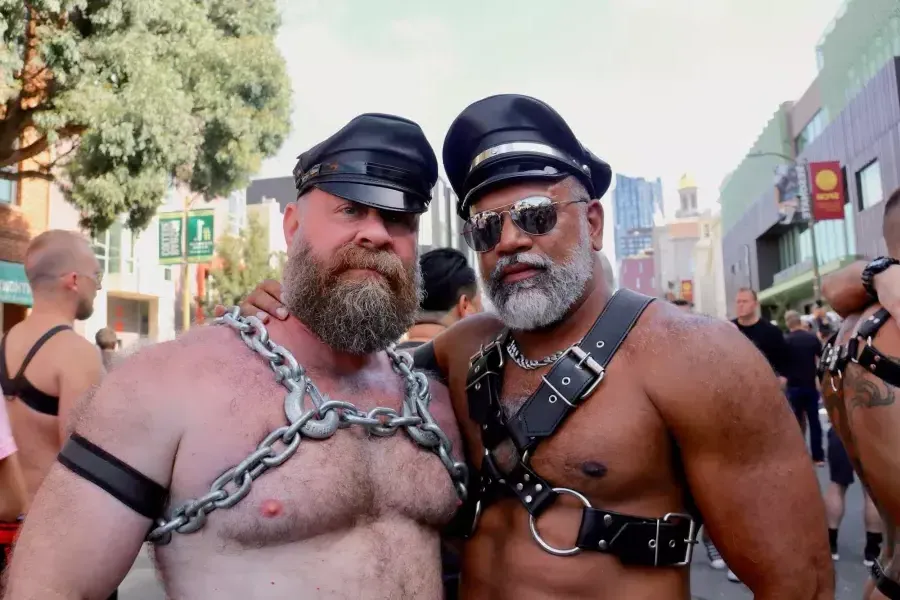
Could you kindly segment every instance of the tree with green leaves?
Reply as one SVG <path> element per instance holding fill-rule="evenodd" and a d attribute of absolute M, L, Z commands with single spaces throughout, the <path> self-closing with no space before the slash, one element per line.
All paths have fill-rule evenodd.
<path fill-rule="evenodd" d="M 264 279 L 281 279 L 281 274 L 288 255 L 282 251 L 273 253 L 268 250 L 268 233 L 256 215 L 250 214 L 246 225 L 237 236 L 231 235 L 222 236 L 217 244 L 215 265 L 210 272 L 210 289 L 206 305 L 207 311 L 210 315 L 216 304 L 221 304 L 227 307 L 236 305 Z"/>
<path fill-rule="evenodd" d="M 290 129 L 290 86 L 284 61 L 273 42 L 280 20 L 274 0 L 0 0 L 0 177 L 11 179 L 34 177 L 57 181 L 82 215 L 83 225 L 94 232 L 104 231 L 119 214 L 128 214 L 128 227 L 139 231 L 149 223 L 172 183 L 186 186 L 194 193 L 210 199 L 246 186 L 263 159 L 276 153 Z M 39 168 L 16 173 L 15 165 L 30 158 L 40 162 Z"/>

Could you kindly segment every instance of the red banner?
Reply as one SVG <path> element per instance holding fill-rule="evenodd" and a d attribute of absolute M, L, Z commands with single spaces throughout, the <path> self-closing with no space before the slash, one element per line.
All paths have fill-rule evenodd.
<path fill-rule="evenodd" d="M 811 186 L 810 194 L 811 202 L 811 210 L 814 217 L 817 221 L 830 220 L 840 220 L 844 218 L 844 209 L 845 199 L 843 175 L 839 161 L 809 163 Z"/>
<path fill-rule="evenodd" d="M 692 280 L 681 280 L 681 298 L 693 304 L 693 285 Z"/>

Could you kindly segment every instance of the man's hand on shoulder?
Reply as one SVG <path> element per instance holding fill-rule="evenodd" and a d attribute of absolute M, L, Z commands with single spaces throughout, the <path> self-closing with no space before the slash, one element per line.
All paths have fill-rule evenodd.
<path fill-rule="evenodd" d="M 680 451 L 689 487 L 714 541 L 728 563 L 758 597 L 799 597 L 824 598 L 833 593 L 833 568 L 828 549 L 824 509 L 815 474 L 798 427 L 771 367 L 746 337 L 728 323 L 701 318 L 676 319 L 663 316 L 659 328 L 665 332 L 644 368 L 648 393 L 666 423 Z"/>

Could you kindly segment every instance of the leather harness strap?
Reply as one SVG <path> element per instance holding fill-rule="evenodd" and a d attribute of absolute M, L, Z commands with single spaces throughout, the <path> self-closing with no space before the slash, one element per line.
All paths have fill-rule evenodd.
<path fill-rule="evenodd" d="M 481 426 L 481 436 L 484 449 L 479 484 L 474 490 L 455 522 L 465 538 L 477 527 L 478 516 L 487 506 L 503 497 L 515 496 L 529 514 L 532 536 L 542 548 L 551 554 L 566 556 L 589 550 L 616 555 L 623 563 L 651 566 L 681 566 L 689 563 L 697 531 L 697 522 L 687 514 L 670 514 L 660 519 L 637 517 L 595 508 L 577 491 L 554 486 L 530 468 L 530 457 L 541 442 L 554 434 L 569 415 L 594 392 L 605 376 L 605 370 L 640 316 L 654 299 L 623 288 L 611 298 L 587 335 L 563 354 L 543 378 L 538 388 L 512 418 L 506 419 L 501 403 L 504 350 L 510 331 L 505 331 L 471 358 L 467 382 L 469 416 Z M 576 496 L 584 505 L 581 524 L 575 548 L 557 549 L 544 542 L 538 531 L 536 520 L 561 494 Z M 511 440 L 519 452 L 520 459 L 511 471 L 504 473 L 495 462 L 493 452 L 504 440 Z"/>
<path fill-rule="evenodd" d="M 855 335 L 843 345 L 837 344 L 837 333 L 828 339 L 824 347 L 818 369 L 818 376 L 821 380 L 827 372 L 842 379 L 847 365 L 852 362 L 858 364 L 891 386 L 900 387 L 900 364 L 881 352 L 873 345 L 872 340 L 880 329 L 891 317 L 887 309 L 881 308 L 867 319 L 859 326 Z M 892 600 L 900 600 L 900 584 L 885 574 L 877 559 L 871 569 L 871 573 L 877 588 L 883 595 Z M 830 385 L 837 391 L 833 378 Z M 858 349 L 862 343 L 862 350 Z"/>

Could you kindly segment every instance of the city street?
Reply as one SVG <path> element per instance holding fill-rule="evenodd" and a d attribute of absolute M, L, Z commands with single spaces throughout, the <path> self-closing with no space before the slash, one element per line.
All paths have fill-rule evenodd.
<path fill-rule="evenodd" d="M 858 600 L 868 572 L 861 562 L 865 536 L 862 521 L 862 501 L 860 486 L 856 482 L 848 492 L 845 518 L 839 534 L 839 551 L 842 559 L 836 564 L 837 574 L 837 587 L 836 600 Z M 729 582 L 726 578 L 726 572 L 711 570 L 703 546 L 699 544 L 692 566 L 692 592 L 695 600 L 748 600 L 753 597 L 745 586 Z M 164 596 L 156 580 L 152 565 L 146 551 L 143 551 L 131 572 L 120 588 L 119 600 L 164 600 Z M 828 471 L 826 467 L 818 470 L 819 479 L 823 490 L 828 480 Z"/>

